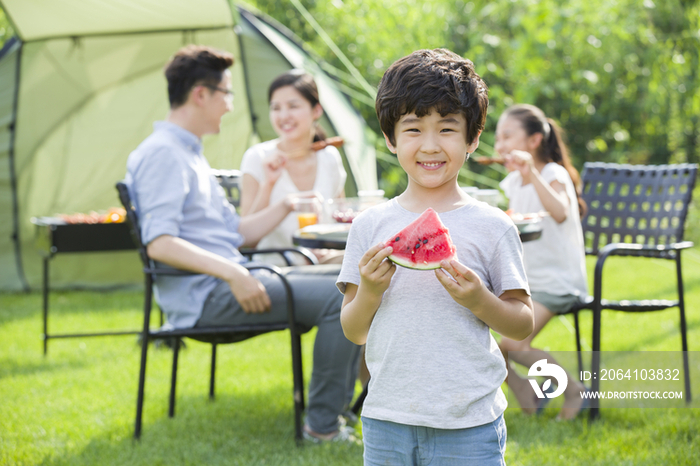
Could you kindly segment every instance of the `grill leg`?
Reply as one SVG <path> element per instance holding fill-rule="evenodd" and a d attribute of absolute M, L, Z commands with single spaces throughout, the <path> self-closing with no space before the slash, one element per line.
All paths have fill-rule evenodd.
<path fill-rule="evenodd" d="M 43 341 L 43 353 L 46 357 L 49 336 L 48 335 L 48 318 L 49 296 L 48 289 L 49 291 L 49 257 L 44 257 L 43 262 L 43 284 L 42 288 L 43 306 L 43 333 L 42 337 Z"/>

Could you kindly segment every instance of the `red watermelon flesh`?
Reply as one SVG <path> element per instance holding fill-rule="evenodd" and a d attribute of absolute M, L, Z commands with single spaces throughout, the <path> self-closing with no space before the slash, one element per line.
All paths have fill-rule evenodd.
<path fill-rule="evenodd" d="M 427 270 L 440 268 L 440 261 L 456 259 L 456 248 L 452 242 L 448 230 L 441 222 L 438 215 L 432 208 L 429 208 L 414 221 L 402 230 L 391 237 L 384 245 L 393 247 L 393 252 L 388 258 L 396 264 L 410 269 Z"/>

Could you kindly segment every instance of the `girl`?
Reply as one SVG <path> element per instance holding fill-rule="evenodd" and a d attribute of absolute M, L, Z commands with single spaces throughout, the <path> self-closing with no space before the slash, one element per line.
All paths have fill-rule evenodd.
<path fill-rule="evenodd" d="M 258 211 L 292 193 L 299 193 L 301 197 L 307 197 L 313 192 L 323 199 L 343 197 L 346 175 L 339 152 L 335 147 L 329 145 L 320 150 L 314 151 L 311 146 L 313 142 L 325 140 L 325 135 L 317 123 L 323 113 L 316 84 L 312 76 L 300 70 L 292 70 L 277 77 L 269 87 L 270 121 L 278 138 L 255 145 L 245 152 L 241 165 L 242 179 L 240 214 L 245 216 Z M 257 248 L 279 248 L 292 246 L 292 235 L 299 227 L 296 213 L 292 213 L 283 220 L 278 227 L 258 243 Z M 320 259 L 328 259 L 328 251 L 314 251 Z M 274 262 L 275 256 L 264 260 Z"/>
<path fill-rule="evenodd" d="M 505 160 L 506 169 L 510 172 L 500 184 L 510 201 L 509 208 L 516 213 L 533 213 L 545 211 L 550 215 L 542 219 L 543 233 L 539 240 L 523 243 L 524 263 L 531 291 L 535 316 L 535 329 L 529 337 L 519 342 L 503 337 L 499 345 L 506 355 L 510 351 L 521 352 L 508 355 L 510 360 L 528 367 L 546 357 L 550 363 L 554 361 L 545 351 L 531 347 L 531 342 L 554 315 L 565 312 L 587 295 L 587 284 L 584 247 L 578 198 L 579 174 L 571 164 L 559 127 L 536 106 L 520 104 L 507 108 L 497 124 L 495 149 Z M 585 407 L 581 394 L 586 388 L 568 374 L 568 382 L 563 406 L 557 419 L 573 419 Z M 533 403 L 533 390 L 528 381 L 519 376 L 509 365 L 507 382 L 525 412 L 531 413 L 536 410 Z M 541 409 L 548 398 L 538 401 Z"/>

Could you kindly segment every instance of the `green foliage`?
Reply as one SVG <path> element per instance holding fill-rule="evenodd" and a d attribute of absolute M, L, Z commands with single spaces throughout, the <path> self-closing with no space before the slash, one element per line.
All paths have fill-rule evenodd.
<path fill-rule="evenodd" d="M 8 39 L 14 35 L 14 31 L 5 14 L 1 7 L 0 10 L 0 48 Z"/>
<path fill-rule="evenodd" d="M 333 0 L 329 1 L 303 1 L 304 5 L 368 81 L 376 86 L 387 66 L 397 59 L 419 48 L 447 47 L 471 59 L 489 86 L 491 105 L 489 118 L 479 152 L 492 153 L 493 133 L 498 116 L 508 105 L 520 102 L 535 104 L 560 123 L 567 133 L 574 163 L 580 169 L 583 162 L 591 160 L 625 163 L 668 163 L 700 161 L 700 83 L 698 53 L 700 46 L 700 4 L 699 0 L 639 1 L 576 0 L 567 2 L 552 0 L 436 0 L 420 2 L 416 0 Z M 341 62 L 308 24 L 290 1 L 258 0 L 253 4 L 287 26 L 332 66 L 342 68 Z M 372 107 L 356 101 L 367 121 L 378 132 L 378 125 Z M 387 185 L 397 177 L 391 164 L 380 161 Z M 490 169 L 469 164 L 469 169 L 495 179 L 503 176 Z"/>
<path fill-rule="evenodd" d="M 538 105 L 566 130 L 574 164 L 580 169 L 585 160 L 627 163 L 657 163 L 700 162 L 700 0 L 573 0 L 565 2 L 551 0 L 247 0 L 251 4 L 289 28 L 324 62 L 324 67 L 352 91 L 353 100 L 374 131 L 379 132 L 371 94 L 347 66 L 353 67 L 372 87 L 377 85 L 386 68 L 395 60 L 420 48 L 446 47 L 471 59 L 490 87 L 490 114 L 479 151 L 482 155 L 492 153 L 494 127 L 500 113 L 510 104 L 522 102 Z M 383 178 L 382 184 L 399 193 L 405 183 L 394 163 L 382 157 L 377 161 Z M 465 169 L 464 180 L 470 179 L 469 170 L 487 178 L 474 178 L 480 186 L 501 178 L 502 173 L 471 163 Z M 326 39 L 304 16 L 307 10 L 348 61 L 336 54 Z M 0 43 L 12 32 L 0 10 Z M 383 140 L 378 137 L 378 148 L 383 149 Z"/>

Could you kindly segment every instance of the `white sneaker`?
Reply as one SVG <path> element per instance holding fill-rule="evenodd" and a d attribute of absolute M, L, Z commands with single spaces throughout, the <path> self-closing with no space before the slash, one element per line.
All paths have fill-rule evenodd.
<path fill-rule="evenodd" d="M 313 443 L 318 444 L 329 442 L 336 442 L 349 443 L 361 445 L 361 440 L 357 438 L 356 433 L 354 429 L 341 425 L 334 436 L 327 438 L 321 438 L 313 435 L 306 424 L 303 429 L 303 438 Z"/>

